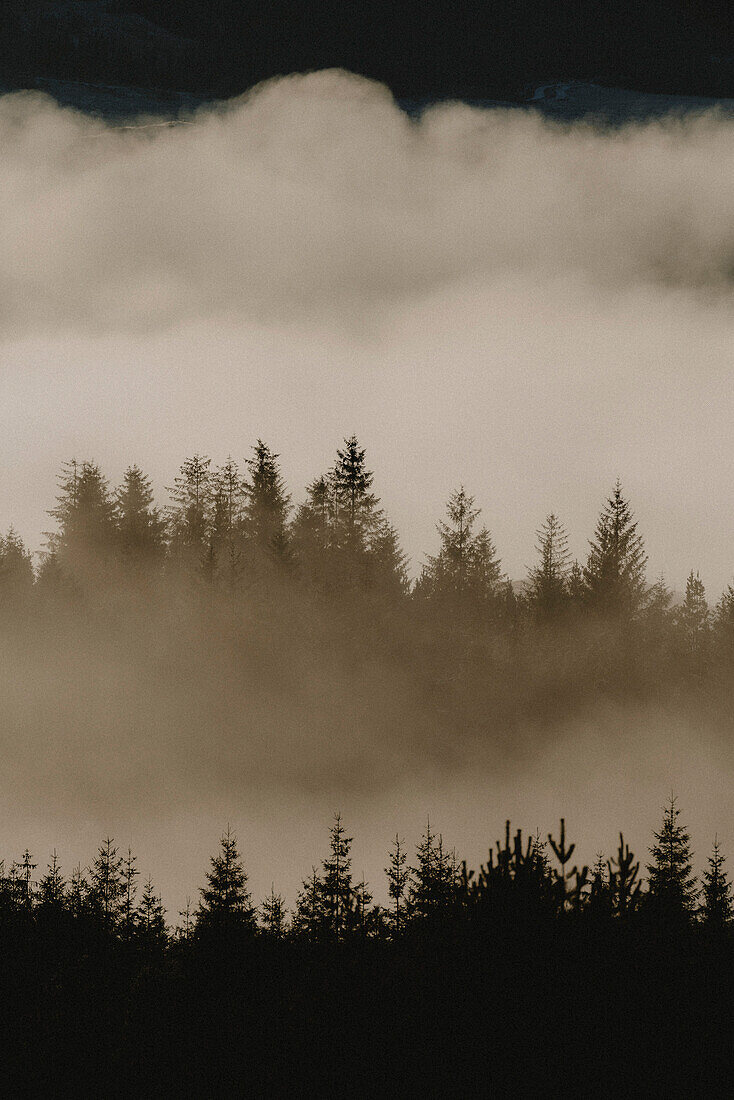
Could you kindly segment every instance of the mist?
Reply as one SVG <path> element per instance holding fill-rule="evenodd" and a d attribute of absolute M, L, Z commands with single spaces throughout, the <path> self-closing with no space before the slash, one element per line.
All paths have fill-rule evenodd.
<path fill-rule="evenodd" d="M 375 486 L 418 575 L 450 491 L 463 482 L 476 497 L 509 577 L 524 576 L 543 515 L 554 509 L 570 528 L 572 553 L 583 560 L 601 502 L 618 475 L 631 498 L 650 556 L 648 574 L 681 589 L 690 568 L 699 569 L 714 602 L 734 572 L 731 350 L 733 344 L 734 126 L 714 112 L 613 129 L 552 123 L 528 112 L 442 104 L 411 121 L 381 85 L 331 70 L 273 81 L 222 107 L 201 109 L 178 125 L 114 128 L 29 92 L 0 97 L 2 223 L 0 227 L 0 530 L 13 523 L 33 549 L 40 549 L 60 463 L 72 456 L 95 458 L 114 481 L 135 461 L 151 475 L 161 502 L 184 455 L 198 451 L 241 459 L 257 436 L 274 446 L 296 501 L 352 430 L 368 448 Z M 277 878 L 288 895 L 321 856 L 331 812 L 341 808 L 378 895 L 383 853 L 396 830 L 415 840 L 428 812 L 449 843 L 478 862 L 508 815 L 525 828 L 551 830 L 562 813 L 595 850 L 611 850 L 622 827 L 641 856 L 671 786 L 678 792 L 702 860 L 714 831 L 728 845 L 725 809 L 732 789 L 729 744 L 720 723 L 670 707 L 602 707 L 551 731 L 493 726 L 484 741 L 445 729 L 407 679 L 386 664 L 353 673 L 294 647 L 264 670 L 255 659 L 228 677 L 219 638 L 199 637 L 183 648 L 176 624 L 150 611 L 105 636 L 65 623 L 26 649 L 3 643 L 4 753 L 2 823 L 8 857 L 29 844 L 41 861 L 55 845 L 67 864 L 87 861 L 104 833 L 133 844 L 174 910 L 196 887 L 227 820 L 237 829 L 256 895 Z"/>

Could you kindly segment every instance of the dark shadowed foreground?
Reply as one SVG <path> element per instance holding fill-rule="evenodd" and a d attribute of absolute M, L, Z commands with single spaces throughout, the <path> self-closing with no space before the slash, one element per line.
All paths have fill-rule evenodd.
<path fill-rule="evenodd" d="M 398 837 L 388 860 L 389 907 L 374 906 L 365 885 L 351 874 L 351 841 L 337 815 L 325 860 L 304 882 L 291 922 L 274 890 L 256 914 L 234 835 L 224 834 L 195 912 L 186 911 L 175 935 L 167 936 L 161 906 L 150 882 L 135 902 L 135 861 L 104 842 L 87 878 L 77 871 L 66 885 L 55 858 L 37 885 L 28 853 L 0 882 L 0 931 L 4 951 L 0 983 L 0 1081 L 7 1095 L 54 1096 L 268 1095 L 349 1096 L 545 1095 L 552 1080 L 565 1096 L 600 1095 L 722 1095 L 732 1059 L 729 1029 L 734 1000 L 731 885 L 719 847 L 715 844 L 699 891 L 692 877 L 689 837 L 672 797 L 650 847 L 647 888 L 641 887 L 640 864 L 621 837 L 615 858 L 578 868 L 563 822 L 547 842 L 507 830 L 478 872 L 469 871 L 428 827 L 410 868 Z"/>

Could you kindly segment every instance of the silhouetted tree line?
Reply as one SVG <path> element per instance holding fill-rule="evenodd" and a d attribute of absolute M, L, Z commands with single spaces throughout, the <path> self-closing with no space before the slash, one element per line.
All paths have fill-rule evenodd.
<path fill-rule="evenodd" d="M 730 722 L 729 687 L 734 669 L 734 588 L 730 585 L 712 608 L 697 572 L 690 571 L 682 601 L 675 604 L 664 580 L 647 581 L 645 546 L 619 482 L 602 507 L 585 562 L 571 561 L 566 531 L 556 514 L 548 515 L 538 530 L 536 559 L 523 582 L 510 582 L 473 498 L 462 487 L 450 495 L 445 519 L 438 524 L 439 546 L 411 585 L 398 535 L 380 505 L 363 449 L 353 436 L 338 450 L 332 468 L 309 484 L 304 501 L 294 508 L 280 471 L 277 454 L 259 440 L 241 470 L 232 458 L 215 468 L 207 456 L 195 455 L 182 464 L 163 510 L 156 505 L 148 477 L 133 465 L 114 491 L 95 462 L 68 462 L 61 472 L 51 531 L 37 565 L 12 527 L 0 541 L 0 636 L 34 631 L 44 640 L 44 623 L 61 622 L 89 632 L 113 629 L 128 618 L 144 645 L 144 631 L 132 612 L 164 616 L 164 632 L 175 635 L 183 619 L 199 636 L 213 637 L 234 662 L 252 658 L 280 668 L 278 654 L 296 650 L 346 669 L 384 668 L 434 717 L 438 732 L 425 731 L 427 742 L 453 728 L 475 736 L 515 736 L 521 724 L 549 725 L 604 697 L 625 701 L 652 700 L 713 710 L 722 723 Z"/>
<path fill-rule="evenodd" d="M 622 0 L 552 3 L 548 0 L 482 5 L 471 2 L 434 4 L 429 18 L 426 10 L 404 0 L 400 4 L 379 0 L 360 5 L 278 0 L 265 8 L 240 0 L 89 0 L 65 3 L 42 0 L 7 0 L 0 23 L 0 59 L 8 76 L 27 86 L 39 77 L 180 90 L 207 96 L 233 95 L 271 76 L 337 66 L 384 81 L 401 96 L 522 97 L 533 83 L 557 79 L 580 79 L 653 91 L 722 96 L 734 94 L 734 29 L 730 10 L 686 0 L 652 0 L 635 6 Z"/>
<path fill-rule="evenodd" d="M 182 1088 L 190 1095 L 260 1095 L 271 1088 L 299 1095 L 415 1095 L 416 1087 L 446 1094 L 458 1072 L 462 1090 L 501 1089 L 503 1095 L 529 1095 L 548 1072 L 599 1073 L 595 1094 L 619 1096 L 619 1058 L 636 1083 L 625 1096 L 645 1085 L 668 1087 L 693 1066 L 702 1096 L 730 1057 L 729 1009 L 734 1001 L 734 950 L 731 884 L 717 840 L 699 885 L 693 877 L 689 836 L 672 795 L 651 844 L 644 874 L 621 834 L 616 855 L 578 867 L 562 818 L 557 834 L 524 837 L 509 824 L 477 873 L 467 868 L 428 823 L 409 865 L 404 841 L 397 835 L 386 862 L 388 905 L 374 905 L 367 885 L 352 874 L 351 838 L 336 813 L 325 858 L 304 881 L 290 914 L 276 889 L 255 906 L 236 839 L 228 827 L 210 867 L 195 910 L 188 903 L 172 931 L 150 879 L 141 890 L 136 857 L 105 838 L 89 867 L 65 877 L 55 851 L 43 875 L 28 851 L 0 873 L 0 1032 L 5 1047 L 0 1079 L 16 1095 L 61 1095 L 72 1078 L 80 1095 L 169 1095 Z M 489 1043 L 490 1064 L 480 1054 Z"/>

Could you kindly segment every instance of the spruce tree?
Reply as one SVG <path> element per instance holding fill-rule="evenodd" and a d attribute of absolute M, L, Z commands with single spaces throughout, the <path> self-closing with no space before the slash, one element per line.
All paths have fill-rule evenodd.
<path fill-rule="evenodd" d="M 715 641 L 717 658 L 726 667 L 731 665 L 734 661 L 734 587 L 728 584 L 716 606 L 713 618 L 713 633 Z"/>
<path fill-rule="evenodd" d="M 554 513 L 550 513 L 537 533 L 538 541 L 536 548 L 538 555 L 538 564 L 530 571 L 526 587 L 527 600 L 536 619 L 543 622 L 551 621 L 557 617 L 567 604 L 570 566 L 570 554 L 568 548 L 568 537 L 564 528 Z"/>
<path fill-rule="evenodd" d="M 705 593 L 705 589 L 698 573 L 691 571 L 687 579 L 685 595 L 682 605 L 677 609 L 675 620 L 684 657 L 688 659 L 690 671 L 700 670 L 708 655 L 711 625 L 711 617 Z"/>
<path fill-rule="evenodd" d="M 459 622 L 463 622 L 471 615 L 483 615 L 498 596 L 502 574 L 499 560 L 487 528 L 473 529 L 482 509 L 474 508 L 474 500 L 462 487 L 452 494 L 447 505 L 448 522 L 440 522 L 437 527 L 441 542 L 438 554 L 428 558 L 416 587 L 416 595 L 436 602 L 460 614 Z"/>
<path fill-rule="evenodd" d="M 335 813 L 333 825 L 330 830 L 330 853 L 323 862 L 322 873 L 320 878 L 323 903 L 323 916 L 327 933 L 337 942 L 341 942 L 354 923 L 354 888 L 352 884 L 351 863 L 351 850 L 352 838 L 346 835 L 339 813 Z"/>
<path fill-rule="evenodd" d="M 137 914 L 135 903 L 135 898 L 137 891 L 137 885 L 135 881 L 139 876 L 139 871 L 137 867 L 137 860 L 129 847 L 122 864 L 122 894 L 120 908 L 120 926 L 123 937 L 127 939 L 132 938 L 136 930 Z"/>
<path fill-rule="evenodd" d="M 0 613 L 20 610 L 25 607 L 32 592 L 34 581 L 34 574 L 31 555 L 27 550 L 22 540 L 12 525 L 5 536 L 0 536 Z"/>
<path fill-rule="evenodd" d="M 283 897 L 275 892 L 272 883 L 270 894 L 261 902 L 260 911 L 261 925 L 266 935 L 273 939 L 282 940 L 286 933 L 286 910 Z"/>
<path fill-rule="evenodd" d="M 323 884 L 315 867 L 312 867 L 311 874 L 307 879 L 303 880 L 301 888 L 297 896 L 296 907 L 293 920 L 293 928 L 296 935 L 301 936 L 312 942 L 316 942 L 324 937 L 326 926 Z"/>
<path fill-rule="evenodd" d="M 121 917 L 125 894 L 124 862 L 111 838 L 107 837 L 98 849 L 97 856 L 90 870 L 89 889 L 89 900 L 105 927 L 112 931 L 117 928 Z M 81 875 L 78 881 L 81 888 Z"/>
<path fill-rule="evenodd" d="M 245 483 L 244 530 L 252 564 L 255 569 L 261 569 L 264 563 L 280 566 L 288 565 L 290 558 L 290 549 L 288 533 L 288 519 L 291 508 L 291 499 L 286 490 L 278 464 L 278 456 L 259 438 L 253 448 L 254 456 L 247 461 L 249 475 Z"/>
<path fill-rule="evenodd" d="M 703 902 L 701 908 L 701 916 L 706 925 L 715 929 L 722 929 L 730 924 L 732 917 L 732 885 L 724 866 L 725 862 L 717 837 L 715 837 L 711 854 L 708 860 L 708 866 L 702 877 L 702 888 Z"/>
<path fill-rule="evenodd" d="M 674 921 L 687 918 L 694 912 L 697 890 L 692 871 L 692 856 L 688 831 L 676 821 L 681 813 L 672 794 L 664 813 L 662 825 L 654 835 L 655 843 L 650 847 L 651 863 L 647 865 L 649 890 L 648 897 L 654 911 L 664 920 Z"/>
<path fill-rule="evenodd" d="M 215 471 L 213 479 L 213 491 L 212 514 L 209 537 L 210 543 L 210 557 L 212 561 L 212 578 L 232 594 L 238 586 L 242 572 L 243 540 L 243 523 L 245 487 L 236 463 L 229 456 L 226 463 Z"/>
<path fill-rule="evenodd" d="M 135 911 L 134 929 L 137 937 L 147 946 L 151 948 L 161 948 L 165 945 L 167 938 L 167 930 L 165 920 L 165 911 L 160 898 L 154 891 L 152 880 L 149 876 L 146 881 L 141 899 Z"/>
<path fill-rule="evenodd" d="M 66 899 L 65 895 L 66 887 L 56 851 L 54 850 L 46 872 L 39 882 L 38 897 L 39 907 L 44 910 L 57 912 L 64 908 Z"/>
<path fill-rule="evenodd" d="M 120 556 L 126 572 L 138 576 L 156 567 L 162 560 L 165 547 L 165 522 L 155 504 L 150 479 L 134 464 L 125 471 L 122 483 L 115 493 L 115 514 Z"/>
<path fill-rule="evenodd" d="M 197 454 L 185 460 L 172 486 L 168 488 L 172 503 L 166 508 L 169 546 L 169 559 L 172 565 L 192 577 L 199 575 L 206 569 L 212 498 L 212 481 L 210 472 L 211 458 Z"/>
<path fill-rule="evenodd" d="M 48 514 L 57 521 L 58 530 L 47 534 L 47 548 L 56 558 L 61 568 L 84 592 L 91 593 L 103 587 L 114 561 L 116 548 L 115 506 L 106 480 L 95 463 L 86 460 L 80 464 L 74 460 L 64 464 L 59 480 L 60 491 L 55 508 Z"/>
<path fill-rule="evenodd" d="M 403 931 L 406 921 L 406 915 L 407 901 L 406 894 L 411 875 L 411 869 L 406 866 L 407 860 L 407 853 L 397 833 L 392 848 L 389 854 L 389 862 L 385 870 L 388 880 L 388 893 L 393 905 L 390 914 L 390 926 L 393 934 L 398 935 Z"/>
<path fill-rule="evenodd" d="M 583 575 L 585 600 L 589 608 L 601 616 L 626 619 L 635 615 L 643 608 L 646 594 L 645 571 L 647 557 L 629 504 L 622 493 L 619 479 L 599 518 Z"/>
<path fill-rule="evenodd" d="M 248 879 L 237 846 L 236 838 L 228 825 L 227 832 L 221 836 L 221 846 L 219 854 L 211 858 L 211 868 L 207 875 L 207 885 L 200 889 L 201 898 L 196 917 L 196 934 L 200 935 L 210 933 L 255 932 L 255 919 L 250 894 L 247 888 Z"/>
<path fill-rule="evenodd" d="M 408 913 L 411 918 L 421 921 L 434 920 L 446 912 L 455 900 L 458 881 L 458 870 L 454 856 L 445 850 L 442 837 L 431 832 L 430 819 L 417 847 L 415 866 L 410 869 L 411 880 L 408 893 Z"/>

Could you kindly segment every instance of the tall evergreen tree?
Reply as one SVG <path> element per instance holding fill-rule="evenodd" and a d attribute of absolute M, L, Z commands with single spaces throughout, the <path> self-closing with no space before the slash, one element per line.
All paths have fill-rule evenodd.
<path fill-rule="evenodd" d="M 165 945 L 167 938 L 167 930 L 165 920 L 165 910 L 162 904 L 160 896 L 154 890 L 152 881 L 149 876 L 145 883 L 142 896 L 135 912 L 134 929 L 138 938 L 151 948 L 161 948 Z"/>
<path fill-rule="evenodd" d="M 411 880 L 408 893 L 408 912 L 411 919 L 432 920 L 446 912 L 455 899 L 458 880 L 458 869 L 453 855 L 445 850 L 442 836 L 432 833 L 429 820 L 426 829 L 417 847 L 417 857 L 415 866 L 411 868 Z"/>
<path fill-rule="evenodd" d="M 293 922 L 293 928 L 296 934 L 314 942 L 324 937 L 326 927 L 323 884 L 315 867 L 312 867 L 311 874 L 307 879 L 303 880 L 297 899 Z"/>
<path fill-rule="evenodd" d="M 135 934 L 137 921 L 137 911 L 135 901 L 137 890 L 136 880 L 139 876 L 139 871 L 137 867 L 137 860 L 129 847 L 127 853 L 122 862 L 122 893 L 120 905 L 120 926 L 123 937 L 130 939 Z"/>
<path fill-rule="evenodd" d="M 92 905 L 103 922 L 109 929 L 116 929 L 120 921 L 125 895 L 124 862 L 111 838 L 107 837 L 99 848 L 94 862 L 90 870 L 89 895 Z"/>
<path fill-rule="evenodd" d="M 121 559 L 126 570 L 134 574 L 140 574 L 156 566 L 161 562 L 165 547 L 165 522 L 155 504 L 150 479 L 134 464 L 125 471 L 122 483 L 115 493 L 116 521 Z"/>
<path fill-rule="evenodd" d="M 201 888 L 201 898 L 196 918 L 196 935 L 211 933 L 225 935 L 231 932 L 255 932 L 255 917 L 247 885 L 248 879 L 237 846 L 236 838 L 228 825 L 227 832 L 221 836 L 221 848 L 219 854 L 211 858 L 211 868 L 207 875 L 207 885 Z"/>
<path fill-rule="evenodd" d="M 688 831 L 676 821 L 681 813 L 672 794 L 664 813 L 662 825 L 654 835 L 655 842 L 650 849 L 651 863 L 647 866 L 649 889 L 648 895 L 654 910 L 664 919 L 674 920 L 688 918 L 694 912 L 697 889 L 692 872 L 692 856 Z"/>
<path fill-rule="evenodd" d="M 307 586 L 320 590 L 326 590 L 331 572 L 330 559 L 332 548 L 334 494 L 332 480 L 327 474 L 314 480 L 307 488 L 307 498 L 298 508 L 290 530 L 291 544 L 300 578 Z"/>
<path fill-rule="evenodd" d="M 629 504 L 622 493 L 619 479 L 599 518 L 584 572 L 585 599 L 589 607 L 602 616 L 629 618 L 639 612 L 644 605 L 646 592 L 645 573 L 647 557 Z"/>
<path fill-rule="evenodd" d="M 564 528 L 554 513 L 550 513 L 537 533 L 538 541 L 536 548 L 538 555 L 538 564 L 530 571 L 526 587 L 527 598 L 534 615 L 539 621 L 550 621 L 557 617 L 567 604 L 570 566 L 570 554 L 568 548 L 568 537 Z"/>
<path fill-rule="evenodd" d="M 278 456 L 259 438 L 253 448 L 253 457 L 247 461 L 249 475 L 245 483 L 244 531 L 253 556 L 255 568 L 265 562 L 278 565 L 286 564 L 291 560 L 288 533 L 288 519 L 291 508 L 291 499 L 285 488 L 284 482 L 278 466 Z"/>
<path fill-rule="evenodd" d="M 80 463 L 73 460 L 64 465 L 59 480 L 60 491 L 55 508 L 48 514 L 57 521 L 58 530 L 47 534 L 47 545 L 49 552 L 55 555 L 62 570 L 88 593 L 103 587 L 115 558 L 116 544 L 115 507 L 107 482 L 96 463 L 88 461 Z"/>
<path fill-rule="evenodd" d="M 0 536 L 0 614 L 4 611 L 20 610 L 25 607 L 33 589 L 34 575 L 31 555 L 27 550 L 21 538 L 11 525 L 5 536 Z"/>
<path fill-rule="evenodd" d="M 354 925 L 354 911 L 355 895 L 351 871 L 351 850 L 352 838 L 347 836 L 343 827 L 340 813 L 335 813 L 334 823 L 330 830 L 330 853 L 324 861 L 320 880 L 323 902 L 323 913 L 326 933 L 337 942 L 341 941 Z"/>
<path fill-rule="evenodd" d="M 485 526 L 475 532 L 475 525 L 481 510 L 474 507 L 474 498 L 468 495 L 463 487 L 453 493 L 447 505 L 448 522 L 440 522 L 437 526 L 441 542 L 439 553 L 428 559 L 415 590 L 418 596 L 450 605 L 462 611 L 464 619 L 472 613 L 482 615 L 498 596 L 501 579 L 501 569 L 491 537 Z"/>
<path fill-rule="evenodd" d="M 708 860 L 708 866 L 702 877 L 702 889 L 703 901 L 701 912 L 704 923 L 713 928 L 721 929 L 730 924 L 732 917 L 732 885 L 724 866 L 725 862 L 717 837 L 715 837 L 711 854 Z"/>
<path fill-rule="evenodd" d="M 392 848 L 389 854 L 389 862 L 385 870 L 388 880 L 388 893 L 392 903 L 392 909 L 390 913 L 390 927 L 395 935 L 400 935 L 406 923 L 407 891 L 411 875 L 411 870 L 407 865 L 407 853 L 397 833 Z"/>
<path fill-rule="evenodd" d="M 705 589 L 698 573 L 691 571 L 687 579 L 685 597 L 675 616 L 681 644 L 685 656 L 697 663 L 702 662 L 708 654 L 711 625 L 711 617 L 705 593 Z"/>
<path fill-rule="evenodd" d="M 260 908 L 261 924 L 266 935 L 277 940 L 283 939 L 286 933 L 286 910 L 283 897 L 275 892 L 271 883 L 271 892 L 262 902 Z"/>
<path fill-rule="evenodd" d="M 215 471 L 213 481 L 212 517 L 209 536 L 212 579 L 216 580 L 231 593 L 237 588 L 242 573 L 244 500 L 246 490 L 237 465 L 229 456 L 226 463 Z"/>
<path fill-rule="evenodd" d="M 370 539 L 382 517 L 378 498 L 371 490 L 375 475 L 366 466 L 366 450 L 360 446 L 355 435 L 344 440 L 344 449 L 337 449 L 337 458 L 333 472 L 333 481 L 335 501 L 334 515 L 336 542 L 344 554 L 358 564 L 361 557 L 366 551 Z"/>
<path fill-rule="evenodd" d="M 39 884 L 38 897 L 39 907 L 42 909 L 57 912 L 63 908 L 66 900 L 65 896 L 66 886 L 62 873 L 56 850 L 54 850 L 46 872 L 42 877 Z"/>
<path fill-rule="evenodd" d="M 192 576 L 200 574 L 206 567 L 212 498 L 212 481 L 210 472 L 211 458 L 195 454 L 192 458 L 184 460 L 173 486 L 167 488 L 172 501 L 167 510 L 167 519 L 170 561 L 176 567 L 183 570 Z"/>

